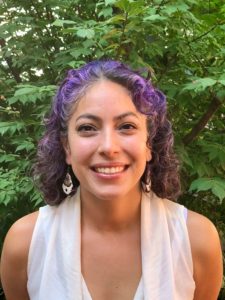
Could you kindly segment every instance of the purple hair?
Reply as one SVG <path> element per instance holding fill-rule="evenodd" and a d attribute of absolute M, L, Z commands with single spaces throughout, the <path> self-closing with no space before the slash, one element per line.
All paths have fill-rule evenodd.
<path fill-rule="evenodd" d="M 66 196 L 61 188 L 68 169 L 65 159 L 65 153 L 61 141 L 62 136 L 67 136 L 67 124 L 73 112 L 75 103 L 84 95 L 88 88 L 101 79 L 106 79 L 119 84 L 126 88 L 130 93 L 134 104 L 138 111 L 146 115 L 147 119 L 148 136 L 147 145 L 151 150 L 152 154 L 152 160 L 146 164 L 146 168 L 141 180 L 144 184 L 142 186 L 151 182 L 151 189 L 160 197 L 175 200 L 180 192 L 180 184 L 178 170 L 178 161 L 173 151 L 173 135 L 171 125 L 166 116 L 166 98 L 162 92 L 152 86 L 150 81 L 143 78 L 139 73 L 132 70 L 121 62 L 109 60 L 103 61 L 93 61 L 85 65 L 79 69 L 74 69 L 70 70 L 60 86 L 54 99 L 51 112 L 49 117 L 46 121 L 46 131 L 38 146 L 37 159 L 34 169 L 34 174 L 37 179 L 38 185 L 44 196 L 45 201 L 51 205 L 58 205 Z M 71 170 L 72 181 L 75 187 L 73 193 L 75 193 L 79 183 Z"/>

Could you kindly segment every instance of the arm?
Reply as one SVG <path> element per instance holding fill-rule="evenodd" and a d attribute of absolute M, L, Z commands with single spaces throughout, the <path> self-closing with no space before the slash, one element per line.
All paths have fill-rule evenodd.
<path fill-rule="evenodd" d="M 194 296 L 194 300 L 216 300 L 219 294 L 222 283 L 222 254 L 220 242 L 217 230 L 210 220 L 203 216 L 194 212 L 189 211 L 187 224 L 188 228 L 191 246 L 193 260 L 194 272 L 194 277 L 196 288 Z"/>
<path fill-rule="evenodd" d="M 1 280 L 5 295 L 7 300 L 29 300 L 27 289 L 27 265 L 29 249 L 32 235 L 37 216 L 37 213 L 33 213 L 26 216 L 15 222 L 8 232 L 4 242 L 3 249 L 1 257 L 1 264 L 0 268 L 1 276 Z"/>

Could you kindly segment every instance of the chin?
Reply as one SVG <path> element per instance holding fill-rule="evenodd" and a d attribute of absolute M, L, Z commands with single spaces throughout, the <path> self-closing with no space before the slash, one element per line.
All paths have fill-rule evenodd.
<path fill-rule="evenodd" d="M 92 194 L 98 199 L 105 201 L 115 201 L 120 199 L 123 198 L 123 199 L 128 198 L 134 197 L 135 194 L 139 194 L 140 192 L 140 188 L 138 187 L 137 189 L 136 187 L 131 189 L 125 189 L 124 186 L 120 188 L 115 186 L 111 186 L 113 187 L 103 187 L 97 191 L 96 191 Z"/>

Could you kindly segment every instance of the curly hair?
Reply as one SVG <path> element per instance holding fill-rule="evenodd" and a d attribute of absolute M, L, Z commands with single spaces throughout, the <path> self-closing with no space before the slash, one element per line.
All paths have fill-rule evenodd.
<path fill-rule="evenodd" d="M 151 161 L 146 163 L 146 167 L 141 179 L 143 190 L 145 185 L 151 183 L 151 190 L 160 197 L 175 200 L 180 192 L 179 167 L 179 163 L 173 150 L 173 135 L 171 125 L 167 117 L 166 98 L 164 94 L 153 86 L 151 82 L 140 75 L 139 72 L 131 70 L 130 68 L 121 62 L 109 60 L 97 60 L 89 63 L 78 69 L 69 70 L 66 77 L 61 84 L 53 101 L 52 108 L 49 116 L 45 121 L 46 130 L 43 138 L 39 141 L 37 155 L 37 159 L 34 168 L 34 174 L 40 189 L 43 194 L 45 201 L 50 205 L 56 205 L 61 203 L 66 197 L 62 189 L 62 184 L 68 170 L 66 162 L 64 149 L 61 141 L 67 134 L 67 124 L 74 110 L 75 103 L 84 95 L 87 89 L 99 81 L 105 79 L 119 84 L 126 88 L 130 93 L 133 103 L 138 111 L 147 116 L 147 125 L 148 133 L 147 146 L 151 149 L 152 157 Z M 75 188 L 72 193 L 75 193 L 79 183 L 72 171 L 71 174 Z"/>

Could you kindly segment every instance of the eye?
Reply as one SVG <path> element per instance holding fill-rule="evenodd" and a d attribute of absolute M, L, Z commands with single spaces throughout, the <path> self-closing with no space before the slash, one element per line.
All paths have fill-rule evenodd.
<path fill-rule="evenodd" d="M 90 131 L 95 130 L 95 127 L 92 125 L 82 125 L 78 127 L 77 131 L 80 131 L 78 132 L 83 131 Z"/>
<path fill-rule="evenodd" d="M 83 135 L 88 136 L 93 134 L 96 133 L 97 129 L 94 125 L 88 124 L 83 124 L 79 126 L 78 125 L 77 132 L 81 135 Z"/>
<path fill-rule="evenodd" d="M 119 131 L 120 130 L 124 132 L 130 133 L 134 131 L 136 128 L 137 130 L 137 126 L 135 124 L 129 123 L 123 123 L 125 124 L 121 124 L 119 127 Z"/>

